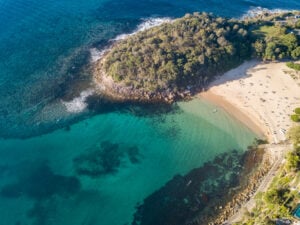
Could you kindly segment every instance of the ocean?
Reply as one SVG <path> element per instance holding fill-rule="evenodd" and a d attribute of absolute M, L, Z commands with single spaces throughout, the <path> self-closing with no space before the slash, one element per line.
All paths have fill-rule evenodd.
<path fill-rule="evenodd" d="M 120 105 L 97 103 L 88 97 L 94 95 L 90 83 L 91 76 L 86 68 L 101 56 L 101 52 L 115 39 L 123 38 L 139 30 L 197 11 L 207 11 L 218 15 L 238 18 L 252 14 L 262 9 L 279 10 L 300 9 L 300 2 L 296 0 L 255 0 L 235 0 L 230 2 L 219 0 L 204 1 L 128 0 L 119 1 L 103 0 L 51 0 L 47 1 L 29 0 L 0 0 L 0 182 L 0 225 L 45 225 L 116 225 L 133 224 L 136 206 L 142 203 L 145 198 L 161 188 L 175 176 L 186 174 L 218 156 L 235 150 L 242 154 L 253 141 L 255 134 L 220 108 L 200 99 L 179 103 L 169 106 Z"/>

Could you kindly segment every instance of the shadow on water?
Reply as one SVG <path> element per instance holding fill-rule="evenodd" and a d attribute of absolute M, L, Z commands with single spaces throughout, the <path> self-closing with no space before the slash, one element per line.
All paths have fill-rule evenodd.
<path fill-rule="evenodd" d="M 96 114 L 106 113 L 113 112 L 128 113 L 140 117 L 150 117 L 161 116 L 165 114 L 176 113 L 180 112 L 180 109 L 177 104 L 155 103 L 132 102 L 131 101 L 121 102 L 116 102 L 100 97 L 102 96 L 92 95 L 87 98 L 86 101 L 88 105 L 88 109 L 92 112 Z"/>

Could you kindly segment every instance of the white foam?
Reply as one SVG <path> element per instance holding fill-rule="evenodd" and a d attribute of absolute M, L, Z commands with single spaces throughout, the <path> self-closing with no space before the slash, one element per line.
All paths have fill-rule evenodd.
<path fill-rule="evenodd" d="M 136 32 L 141 31 L 143 31 L 149 29 L 153 27 L 158 26 L 164 23 L 170 22 L 172 21 L 171 18 L 165 17 L 163 18 L 152 18 L 144 19 L 144 20 L 137 28 Z"/>
<path fill-rule="evenodd" d="M 151 28 L 158 26 L 164 23 L 170 22 L 172 21 L 171 18 L 167 17 L 162 17 L 164 18 L 151 18 L 143 19 L 143 22 L 140 24 L 138 26 L 132 33 L 118 35 L 117 37 L 113 39 L 115 41 L 122 40 L 137 33 L 137 32 L 144 31 Z"/>
<path fill-rule="evenodd" d="M 80 93 L 80 96 L 75 98 L 72 100 L 68 102 L 62 101 L 62 103 L 66 108 L 67 111 L 73 113 L 79 113 L 85 110 L 87 106 L 87 103 L 85 102 L 88 96 L 91 96 L 94 92 L 91 88 Z"/>
<path fill-rule="evenodd" d="M 116 37 L 110 41 L 117 41 L 126 39 L 129 36 L 131 36 L 137 33 L 138 32 L 146 30 L 160 25 L 164 23 L 171 22 L 172 20 L 172 19 L 168 17 L 165 17 L 161 18 L 151 18 L 143 19 L 143 22 L 137 26 L 137 27 L 132 33 L 126 34 L 121 34 Z M 96 48 L 92 48 L 90 49 L 91 59 L 91 63 L 97 62 L 98 60 L 102 58 L 102 56 L 110 49 L 106 48 L 102 50 L 101 51 Z"/>
<path fill-rule="evenodd" d="M 241 19 L 248 18 L 250 17 L 251 18 L 261 15 L 265 13 L 273 14 L 274 13 L 282 13 L 287 12 L 290 10 L 277 9 L 273 9 L 271 10 L 266 8 L 260 7 L 251 7 L 246 13 L 241 16 Z"/>
<path fill-rule="evenodd" d="M 101 51 L 95 48 L 91 48 L 90 50 L 91 58 L 91 62 L 93 63 L 97 61 L 106 53 L 108 49 L 105 49 L 101 50 Z"/>
<path fill-rule="evenodd" d="M 151 18 L 143 19 L 143 22 L 140 24 L 138 26 L 132 33 L 118 35 L 113 39 L 110 41 L 117 41 L 126 39 L 127 37 L 135 34 L 138 32 L 143 31 L 162 24 L 167 22 L 171 22 L 172 21 L 171 18 L 165 17 L 163 18 Z M 96 48 L 92 48 L 90 49 L 91 59 L 91 63 L 93 63 L 97 61 L 102 58 L 102 56 L 110 49 L 106 48 L 102 50 L 101 51 Z"/>

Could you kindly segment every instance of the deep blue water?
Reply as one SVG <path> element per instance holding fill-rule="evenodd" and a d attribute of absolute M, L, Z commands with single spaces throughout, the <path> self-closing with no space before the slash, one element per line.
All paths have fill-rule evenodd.
<path fill-rule="evenodd" d="M 240 17 L 250 10 L 259 7 L 271 9 L 300 9 L 300 2 L 295 0 L 262 1 L 240 0 L 227 1 L 215 0 L 206 1 L 202 0 L 173 1 L 161 0 L 124 0 L 120 1 L 100 0 L 0 0 L 0 225 L 16 224 L 21 225 L 53 225 L 122 225 L 131 223 L 136 204 L 161 187 L 176 174 L 184 174 L 223 153 L 233 149 L 243 152 L 255 136 L 251 131 L 219 108 L 216 114 L 211 112 L 217 107 L 201 100 L 180 104 L 161 113 L 147 111 L 140 107 L 127 107 L 122 109 L 105 105 L 97 107 L 97 112 L 86 109 L 82 111 L 70 110 L 86 106 L 81 95 L 89 89 L 90 75 L 86 67 L 91 61 L 91 49 L 102 50 L 110 40 L 121 34 L 133 32 L 137 26 L 151 18 L 176 18 L 195 11 L 208 11 L 222 16 Z"/>
<path fill-rule="evenodd" d="M 20 137 L 26 135 L 37 134 L 51 128 L 52 129 L 67 121 L 63 119 L 70 119 L 70 115 L 66 114 L 60 104 L 46 108 L 49 104 L 62 97 L 66 92 L 66 85 L 75 80 L 88 80 L 89 76 L 84 76 L 79 69 L 86 63 L 90 48 L 94 46 L 100 49 L 111 39 L 117 35 L 132 31 L 145 19 L 152 17 L 169 17 L 174 18 L 182 16 L 186 13 L 197 11 L 208 11 L 222 16 L 239 17 L 258 6 L 270 9 L 300 9 L 300 2 L 296 0 L 259 1 L 243 0 L 226 1 L 216 0 L 205 1 L 200 0 L 176 1 L 159 0 L 155 1 L 151 0 L 129 0 L 115 1 L 93 0 L 88 1 L 78 0 L 74 1 L 62 0 L 39 1 L 35 0 L 18 0 L 14 1 L 8 0 L 1 0 L 0 5 L 0 100 L 1 104 L 0 113 L 0 136 Z"/>

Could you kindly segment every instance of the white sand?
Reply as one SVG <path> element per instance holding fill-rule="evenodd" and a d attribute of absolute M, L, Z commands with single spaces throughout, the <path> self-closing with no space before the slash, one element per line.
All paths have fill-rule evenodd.
<path fill-rule="evenodd" d="M 277 62 L 267 63 L 255 61 L 249 61 L 236 68 L 226 73 L 211 84 L 207 92 L 199 95 L 205 98 L 210 99 L 216 102 L 223 102 L 222 106 L 238 118 L 244 121 L 251 129 L 258 131 L 259 128 L 268 138 L 270 142 L 277 143 L 285 139 L 285 132 L 291 127 L 293 123 L 289 118 L 295 108 L 300 106 L 300 87 L 291 76 L 283 72 L 291 69 L 286 67 L 285 62 Z"/>

